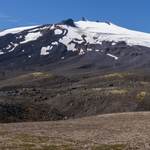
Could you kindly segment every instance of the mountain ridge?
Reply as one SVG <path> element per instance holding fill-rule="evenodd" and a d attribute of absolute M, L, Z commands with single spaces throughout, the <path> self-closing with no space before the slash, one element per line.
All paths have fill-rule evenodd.
<path fill-rule="evenodd" d="M 106 59 L 113 59 L 113 64 L 121 64 L 124 60 L 128 61 L 132 59 L 131 55 L 132 56 L 138 60 L 143 56 L 140 55 L 149 55 L 150 50 L 149 49 L 150 44 L 149 40 L 150 38 L 150 34 L 139 32 L 134 31 L 119 27 L 111 23 L 91 22 L 87 20 L 75 22 L 71 19 L 61 21 L 59 24 L 51 24 L 39 26 L 24 27 L 7 30 L 0 32 L 0 65 L 4 66 L 22 64 L 27 64 L 28 62 L 39 61 L 39 63 L 44 59 L 46 59 L 46 62 L 53 63 L 57 61 L 61 61 L 73 56 L 81 55 L 85 55 L 90 52 L 94 52 L 100 55 L 105 56 Z M 148 63 L 145 59 L 145 63 Z M 137 61 L 134 63 L 137 64 Z M 90 61 L 89 59 L 86 61 Z"/>

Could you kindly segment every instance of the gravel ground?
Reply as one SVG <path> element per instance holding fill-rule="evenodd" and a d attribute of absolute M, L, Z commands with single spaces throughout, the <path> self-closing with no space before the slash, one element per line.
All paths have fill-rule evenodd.
<path fill-rule="evenodd" d="M 133 112 L 131 113 L 124 113 L 108 114 L 89 117 L 76 119 L 65 120 L 61 121 L 39 122 L 12 123 L 6 124 L 0 124 L 0 148 L 3 149 L 46 149 L 46 147 L 50 149 L 68 149 L 65 147 L 70 147 L 73 149 L 104 149 L 104 145 L 108 147 L 110 145 L 112 146 L 121 144 L 119 145 L 123 146 L 115 149 L 140 149 L 146 150 L 150 149 L 150 112 Z M 45 138 L 45 141 L 40 140 Z M 114 149 L 116 148 L 109 148 Z"/>

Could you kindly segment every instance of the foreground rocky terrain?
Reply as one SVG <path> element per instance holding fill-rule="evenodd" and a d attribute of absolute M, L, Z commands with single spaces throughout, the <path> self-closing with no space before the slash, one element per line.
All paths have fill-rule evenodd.
<path fill-rule="evenodd" d="M 150 121 L 149 112 L 136 112 L 132 113 L 120 113 L 100 115 L 96 116 L 88 117 L 77 119 L 72 119 L 60 121 L 38 122 L 15 123 L 5 124 L 0 124 L 0 149 L 5 149 L 26 150 L 24 149 L 31 150 L 83 150 L 128 150 L 146 150 L 150 149 L 150 134 L 149 136 L 150 128 Z"/>

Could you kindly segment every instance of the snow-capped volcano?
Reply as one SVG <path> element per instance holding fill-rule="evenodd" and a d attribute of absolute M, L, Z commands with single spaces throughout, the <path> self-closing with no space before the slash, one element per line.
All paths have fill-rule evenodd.
<path fill-rule="evenodd" d="M 80 22 L 76 22 L 75 25 L 83 30 L 84 30 L 85 34 L 86 33 L 92 34 L 90 35 L 94 37 L 99 41 L 113 41 L 115 42 L 124 41 L 129 45 L 138 45 L 150 47 L 150 34 L 145 33 L 136 31 L 129 30 L 115 25 L 111 23 L 107 22 L 103 23 L 98 22 L 82 21 L 78 21 Z"/>
<path fill-rule="evenodd" d="M 11 63 L 12 64 L 21 63 L 48 58 L 50 60 L 47 62 L 54 62 L 57 60 L 61 60 L 67 58 L 71 56 L 88 54 L 86 53 L 91 52 L 95 52 L 100 55 L 107 59 L 110 58 L 115 61 L 123 60 L 128 57 L 135 56 L 140 56 L 144 54 L 149 54 L 150 50 L 150 34 L 145 33 L 136 31 L 129 30 L 115 25 L 109 22 L 93 22 L 85 20 L 85 19 L 74 23 L 72 19 L 68 19 L 61 22 L 57 24 L 53 24 L 38 26 L 25 27 L 17 28 L 6 30 L 0 31 L 0 63 L 7 64 Z"/>

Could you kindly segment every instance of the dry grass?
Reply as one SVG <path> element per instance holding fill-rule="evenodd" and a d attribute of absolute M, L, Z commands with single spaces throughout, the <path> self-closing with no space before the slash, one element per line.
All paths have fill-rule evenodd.
<path fill-rule="evenodd" d="M 149 85 L 149 82 L 141 82 L 142 86 L 143 84 L 144 86 Z"/>
<path fill-rule="evenodd" d="M 126 76 L 125 72 L 124 75 L 122 72 L 121 74 L 119 73 L 113 73 L 115 74 L 110 74 L 102 76 L 103 77 L 107 78 L 116 77 L 123 78 L 125 74 Z"/>
<path fill-rule="evenodd" d="M 135 149 L 146 150 L 150 149 L 150 116 L 149 118 L 150 112 L 136 112 L 138 113 L 133 113 L 109 114 L 83 118 L 77 119 L 72 119 L 64 121 L 42 122 L 33 122 L 4 124 L 0 124 L 0 130 L 2 134 L 0 134 L 0 149 L 37 149 L 43 150 L 47 149 L 68 150 L 78 149 L 93 150 L 129 150 Z"/>
<path fill-rule="evenodd" d="M 54 77 L 56 75 L 43 73 L 41 72 L 34 72 L 36 73 L 32 73 L 24 75 L 23 75 L 13 78 L 9 79 L 5 81 L 6 80 L 2 81 L 3 82 L 0 84 L 6 85 L 4 84 L 8 85 L 21 84 L 19 83 L 27 82 L 44 80 L 45 79 Z"/>
<path fill-rule="evenodd" d="M 145 95 L 146 95 L 146 92 L 141 92 L 137 94 L 136 98 L 138 101 L 142 101 L 143 100 Z"/>

